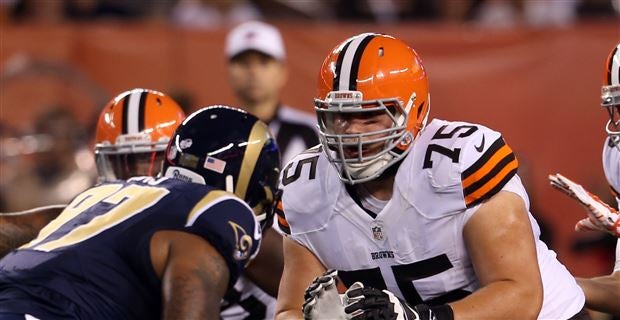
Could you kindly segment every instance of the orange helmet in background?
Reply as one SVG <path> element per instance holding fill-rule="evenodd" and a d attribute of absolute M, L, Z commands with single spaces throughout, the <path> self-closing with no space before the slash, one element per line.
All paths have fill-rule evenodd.
<path fill-rule="evenodd" d="M 607 123 L 606 130 L 611 139 L 610 140 L 615 146 L 620 148 L 620 44 L 617 44 L 612 50 L 608 56 L 605 65 L 603 84 L 601 92 L 601 106 L 607 109 L 610 119 Z"/>
<path fill-rule="evenodd" d="M 377 178 L 389 167 L 403 159 L 409 151 L 413 141 L 426 124 L 430 108 L 430 99 L 428 79 L 420 58 L 414 50 L 402 41 L 391 36 L 371 33 L 364 33 L 348 39 L 336 46 L 323 62 L 318 79 L 318 87 L 315 104 L 320 130 L 320 140 L 330 161 L 339 169 L 340 177 L 343 181 L 352 184 L 371 180 Z M 392 120 L 392 127 L 384 130 L 359 134 L 344 134 L 336 132 L 334 122 L 336 118 L 345 114 L 385 112 Z M 357 153 L 355 157 L 347 157 L 342 149 L 355 147 L 362 151 L 367 144 L 384 141 L 383 150 L 372 154 Z"/>
<path fill-rule="evenodd" d="M 101 112 L 97 124 L 96 134 L 95 155 L 99 179 L 103 181 L 108 181 L 128 178 L 141 175 L 156 176 L 161 170 L 161 165 L 167 144 L 178 126 L 186 117 L 180 106 L 168 96 L 160 92 L 147 89 L 134 89 L 120 94 L 110 101 Z"/>

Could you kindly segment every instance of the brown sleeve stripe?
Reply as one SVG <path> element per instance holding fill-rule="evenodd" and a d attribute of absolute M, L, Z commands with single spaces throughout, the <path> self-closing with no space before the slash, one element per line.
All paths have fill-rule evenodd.
<path fill-rule="evenodd" d="M 491 197 L 496 193 L 516 174 L 518 167 L 518 162 L 514 154 L 509 146 L 505 144 L 504 140 L 500 136 L 491 146 L 479 160 L 461 174 L 462 184 L 465 201 L 467 207 L 473 206 Z"/>
<path fill-rule="evenodd" d="M 290 234 L 290 227 L 287 221 L 286 220 L 283 209 L 282 202 L 278 201 L 275 212 L 276 212 L 278 225 L 281 230 L 287 234 Z"/>
<path fill-rule="evenodd" d="M 464 194 L 469 194 L 474 192 L 487 183 L 494 177 L 504 168 L 516 159 L 508 146 L 505 146 L 496 153 L 494 157 L 484 166 L 475 173 L 467 178 L 462 184 L 464 190 Z"/>
<path fill-rule="evenodd" d="M 496 175 L 480 188 L 473 192 L 465 195 L 465 200 L 467 208 L 468 207 L 474 206 L 483 201 L 491 197 L 500 191 L 507 182 L 517 173 L 518 167 L 518 162 L 516 158 L 511 161 Z"/>
<path fill-rule="evenodd" d="M 482 156 L 472 165 L 464 171 L 461 175 L 463 181 L 467 181 L 467 178 L 471 176 L 475 173 L 487 163 L 495 154 L 500 149 L 506 145 L 502 137 L 500 137 L 496 140 L 495 140 Z"/>
<path fill-rule="evenodd" d="M 503 163 L 505 166 L 508 157 L 512 157 L 514 160 L 514 155 L 511 149 L 507 145 L 503 145 L 500 149 L 495 152 L 483 165 L 474 172 L 465 177 L 465 172 L 462 176 L 462 184 L 464 189 L 475 188 L 475 185 L 480 183 L 480 181 L 487 177 L 487 180 L 491 178 L 494 168 L 496 172 L 502 167 L 500 167 Z"/>

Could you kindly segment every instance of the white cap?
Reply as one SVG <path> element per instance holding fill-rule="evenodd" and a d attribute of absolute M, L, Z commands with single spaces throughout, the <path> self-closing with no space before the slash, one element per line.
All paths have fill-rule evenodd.
<path fill-rule="evenodd" d="M 254 21 L 250 21 L 241 24 L 237 26 L 228 33 L 226 41 L 226 54 L 229 59 L 247 50 L 254 50 L 268 55 L 280 61 L 284 60 L 285 56 L 285 51 L 281 35 L 277 28 L 271 25 L 262 22 Z"/>

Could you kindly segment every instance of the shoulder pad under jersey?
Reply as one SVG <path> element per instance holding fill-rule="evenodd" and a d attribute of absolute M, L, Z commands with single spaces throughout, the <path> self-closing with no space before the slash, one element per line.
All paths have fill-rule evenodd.
<path fill-rule="evenodd" d="M 322 146 L 316 146 L 294 157 L 284 168 L 281 173 L 280 186 L 282 190 L 282 197 L 277 205 L 278 223 L 281 230 L 288 234 L 298 234 L 320 229 L 326 224 L 333 210 L 332 210 L 342 183 L 338 177 L 336 170 L 329 162 L 322 150 Z M 312 218 L 307 217 L 312 214 Z"/>
<path fill-rule="evenodd" d="M 415 141 L 413 149 L 398 171 L 396 181 L 399 192 L 424 215 L 431 217 L 439 217 L 446 214 L 457 213 L 465 209 L 476 205 L 498 193 L 517 172 L 518 163 L 511 149 L 505 142 L 500 133 L 481 125 L 464 122 L 452 122 L 435 119 L 426 127 Z"/>

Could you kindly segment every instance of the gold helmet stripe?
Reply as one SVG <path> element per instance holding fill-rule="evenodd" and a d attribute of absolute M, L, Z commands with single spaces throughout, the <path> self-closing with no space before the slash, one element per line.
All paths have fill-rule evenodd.
<path fill-rule="evenodd" d="M 267 125 L 260 121 L 257 121 L 252 128 L 247 142 L 246 149 L 239 173 L 239 175 L 234 192 L 238 196 L 242 199 L 245 199 L 249 183 L 254 171 L 259 156 L 265 144 L 271 137 Z"/>

